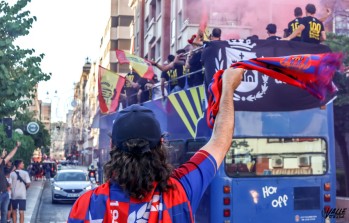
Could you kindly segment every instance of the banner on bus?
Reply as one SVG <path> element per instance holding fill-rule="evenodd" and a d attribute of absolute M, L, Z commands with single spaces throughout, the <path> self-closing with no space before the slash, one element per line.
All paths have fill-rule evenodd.
<path fill-rule="evenodd" d="M 318 107 L 324 105 L 333 99 L 333 95 L 321 100 L 305 90 L 291 85 L 266 75 L 256 70 L 249 70 L 244 75 L 243 81 L 239 87 L 235 92 L 234 97 L 236 110 L 251 111 L 289 111 L 307 109 Z M 328 46 L 317 44 L 312 44 L 292 41 L 260 40 L 252 41 L 248 39 L 242 39 L 238 40 L 216 41 L 207 42 L 202 54 L 202 60 L 205 70 L 205 84 L 206 90 L 213 77 L 217 70 L 225 69 L 235 63 L 240 61 L 244 61 L 255 58 L 272 57 L 278 57 L 303 54 L 319 54 L 331 52 Z"/>

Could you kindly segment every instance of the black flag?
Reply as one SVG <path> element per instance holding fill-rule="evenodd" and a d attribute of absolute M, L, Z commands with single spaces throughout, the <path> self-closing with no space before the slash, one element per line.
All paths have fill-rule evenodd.
<path fill-rule="evenodd" d="M 327 103 L 328 101 L 322 101 L 302 89 L 289 85 L 281 81 L 272 78 L 264 74 L 254 70 L 250 70 L 245 73 L 241 84 L 234 94 L 235 106 L 236 110 L 249 111 L 288 111 L 306 109 L 317 107 Z M 207 88 L 217 70 L 225 69 L 232 64 L 242 60 L 246 60 L 254 58 L 267 57 L 276 57 L 300 54 L 314 54 L 331 52 L 328 46 L 317 44 L 313 44 L 291 41 L 263 40 L 252 41 L 247 39 L 242 39 L 238 40 L 216 41 L 208 42 L 202 53 L 202 60 L 205 70 L 205 87 Z"/>

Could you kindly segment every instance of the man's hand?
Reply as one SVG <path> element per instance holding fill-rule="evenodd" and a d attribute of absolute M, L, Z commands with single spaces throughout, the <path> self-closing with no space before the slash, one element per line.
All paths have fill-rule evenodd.
<path fill-rule="evenodd" d="M 158 65 L 156 64 L 158 63 L 152 60 L 147 60 L 154 66 Z"/>
<path fill-rule="evenodd" d="M 16 143 L 16 147 L 20 147 L 21 146 L 21 142 L 17 141 Z"/>
<path fill-rule="evenodd" d="M 231 88 L 235 91 L 236 89 L 240 84 L 242 79 L 242 75 L 245 73 L 245 69 L 239 68 L 229 68 L 225 70 L 223 74 L 223 79 L 222 83 L 224 84 L 224 87 Z"/>
<path fill-rule="evenodd" d="M 2 159 L 7 155 L 7 151 L 4 149 L 3 149 L 1 157 Z"/>

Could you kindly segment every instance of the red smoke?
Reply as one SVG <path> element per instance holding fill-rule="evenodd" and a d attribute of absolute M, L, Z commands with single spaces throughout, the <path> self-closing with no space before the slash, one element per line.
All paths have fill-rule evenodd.
<path fill-rule="evenodd" d="M 283 37 L 283 31 L 287 26 L 288 22 L 294 19 L 294 7 L 301 7 L 303 10 L 303 14 L 305 17 L 305 8 L 306 4 L 311 3 L 315 5 L 317 9 L 316 16 L 320 18 L 325 15 L 327 6 L 333 8 L 334 0 L 315 0 L 311 1 L 297 0 L 233 0 L 210 1 L 202 0 L 196 2 L 202 6 L 197 6 L 196 8 L 201 8 L 201 12 L 202 12 L 199 24 L 205 24 L 207 18 L 207 23 L 210 28 L 215 27 L 219 27 L 223 30 L 222 39 L 235 38 L 245 38 L 250 35 L 256 34 L 262 39 L 267 37 L 266 29 L 267 24 L 272 23 L 277 24 L 277 35 Z M 188 9 L 189 18 L 191 13 L 196 13 L 195 8 L 190 6 L 195 2 L 188 0 L 188 6 L 192 9 Z M 205 15 L 206 9 L 208 13 L 208 18 Z M 241 27 L 238 29 L 234 29 L 234 27 Z M 207 3 L 209 7 L 203 5 Z M 244 29 L 240 30 L 242 26 Z"/>

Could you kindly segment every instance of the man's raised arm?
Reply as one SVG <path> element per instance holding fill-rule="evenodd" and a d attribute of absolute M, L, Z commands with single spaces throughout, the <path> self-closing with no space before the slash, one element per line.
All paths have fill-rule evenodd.
<path fill-rule="evenodd" d="M 5 164 L 10 160 L 11 160 L 16 153 L 18 149 L 21 145 L 21 142 L 17 141 L 16 144 L 16 145 L 12 150 L 5 158 Z"/>
<path fill-rule="evenodd" d="M 222 86 L 222 93 L 219 106 L 219 111 L 216 117 L 212 135 L 209 141 L 202 149 L 206 151 L 212 155 L 215 159 L 218 167 L 219 167 L 223 160 L 231 145 L 234 127 L 234 108 L 233 95 L 235 90 L 239 85 L 242 79 L 242 74 L 244 73 L 244 69 L 238 68 L 229 68 L 224 71 L 223 75 Z"/>

